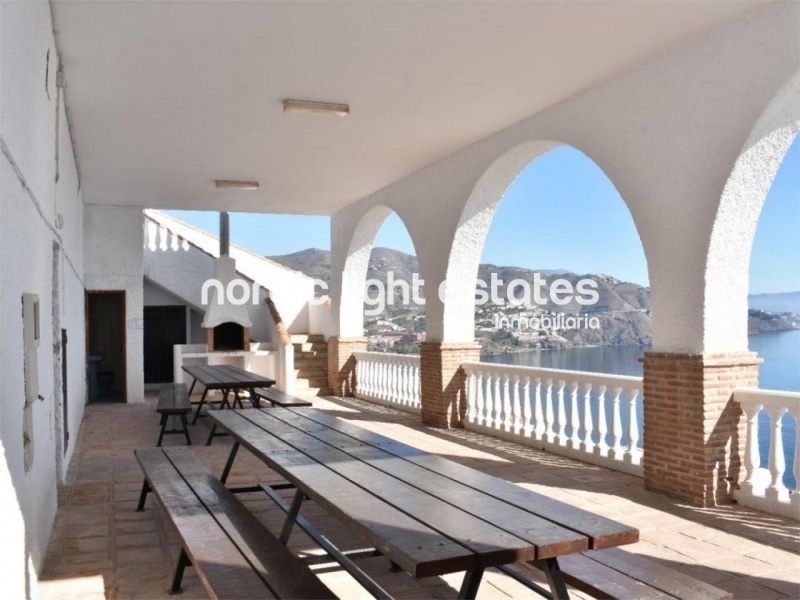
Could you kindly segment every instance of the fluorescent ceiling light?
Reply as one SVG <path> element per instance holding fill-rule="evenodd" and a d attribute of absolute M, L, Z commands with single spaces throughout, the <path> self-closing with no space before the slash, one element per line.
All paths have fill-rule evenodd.
<path fill-rule="evenodd" d="M 227 189 L 254 190 L 259 189 L 259 182 L 255 181 L 222 180 L 215 180 L 216 188 Z"/>
<path fill-rule="evenodd" d="M 349 105 L 332 103 L 311 101 L 287 99 L 283 101 L 284 111 L 285 112 L 328 114 L 343 117 L 347 116 L 350 110 Z"/>

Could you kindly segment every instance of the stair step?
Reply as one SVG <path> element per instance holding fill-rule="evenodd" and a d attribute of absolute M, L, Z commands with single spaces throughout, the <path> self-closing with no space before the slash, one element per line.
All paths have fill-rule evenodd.
<path fill-rule="evenodd" d="M 291 334 L 290 339 L 292 343 L 326 343 L 325 340 L 324 335 L 318 334 Z"/>
<path fill-rule="evenodd" d="M 327 372 L 327 359 L 321 360 L 315 358 L 295 357 L 294 364 L 295 369 L 323 369 Z"/>
<path fill-rule="evenodd" d="M 295 368 L 294 372 L 294 376 L 297 378 L 307 379 L 310 377 L 328 377 L 328 368 L 316 365 L 307 367 Z"/>
<path fill-rule="evenodd" d="M 293 346 L 296 352 L 312 352 L 316 353 L 323 352 L 327 353 L 327 344 L 315 342 L 311 343 L 301 343 L 293 342 Z"/>
<path fill-rule="evenodd" d="M 310 359 L 319 358 L 320 360 L 324 359 L 327 360 L 327 351 L 318 352 L 310 351 L 304 351 L 295 349 L 294 353 L 296 357 Z"/>

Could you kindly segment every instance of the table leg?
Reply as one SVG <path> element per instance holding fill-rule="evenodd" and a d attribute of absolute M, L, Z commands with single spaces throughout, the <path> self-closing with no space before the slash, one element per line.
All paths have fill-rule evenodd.
<path fill-rule="evenodd" d="M 231 407 L 228 401 L 228 397 L 229 395 L 230 389 L 224 389 L 222 390 L 223 396 L 223 398 L 220 404 L 220 410 L 224 407 L 230 409 Z"/>
<path fill-rule="evenodd" d="M 466 572 L 458 597 L 460 599 L 473 599 L 476 597 L 482 578 L 484 571 L 484 567 L 477 567 L 474 569 Z"/>
<path fill-rule="evenodd" d="M 193 420 L 191 425 L 195 425 L 200 415 L 202 407 L 205 402 L 208 391 L 208 387 L 205 387 L 199 403 Z"/>
<path fill-rule="evenodd" d="M 550 586 L 553 598 L 557 600 L 567 600 L 570 596 L 563 578 L 563 574 L 558 564 L 557 558 L 553 557 L 539 561 L 542 569 Z"/>
<path fill-rule="evenodd" d="M 238 403 L 239 408 L 243 409 L 241 398 L 239 394 L 239 390 L 237 387 L 234 391 L 234 395 L 233 408 L 237 408 L 236 407 Z"/>
<path fill-rule="evenodd" d="M 251 403 L 255 408 L 260 409 L 261 405 L 259 397 L 257 396 L 255 392 L 255 388 L 250 388 L 249 390 Z"/>
<path fill-rule="evenodd" d="M 191 399 L 191 395 L 195 386 L 197 379 L 193 379 L 192 383 L 189 389 L 188 394 L 189 399 Z"/>
<path fill-rule="evenodd" d="M 240 444 L 237 440 L 233 445 L 222 474 L 219 480 L 224 484 L 228 477 L 239 448 Z"/>
<path fill-rule="evenodd" d="M 279 540 L 283 545 L 287 544 L 302 504 L 306 497 L 302 491 L 298 489 L 287 514 L 287 517 L 280 535 Z"/>

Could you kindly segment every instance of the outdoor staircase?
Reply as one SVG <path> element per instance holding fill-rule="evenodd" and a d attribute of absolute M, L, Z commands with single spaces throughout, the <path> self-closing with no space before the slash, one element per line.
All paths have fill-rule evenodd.
<path fill-rule="evenodd" d="M 329 386 L 328 379 L 328 364 L 327 343 L 322 335 L 306 334 L 296 334 L 290 336 L 294 351 L 294 363 L 296 380 L 295 387 L 295 393 L 302 396 L 319 396 L 332 395 L 332 390 Z"/>

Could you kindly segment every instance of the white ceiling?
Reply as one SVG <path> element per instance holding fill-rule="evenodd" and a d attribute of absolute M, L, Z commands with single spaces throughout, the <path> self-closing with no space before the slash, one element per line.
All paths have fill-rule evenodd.
<path fill-rule="evenodd" d="M 759 2 L 684 1 L 505 2 L 327 2 L 53 2 L 86 202 L 158 207 L 312 214 L 329 214 L 473 142 L 607 78 L 711 26 L 759 6 Z M 281 113 L 284 98 L 350 103 L 352 113 L 346 118 Z M 258 192 L 215 190 L 214 179 L 260 180 Z"/>

